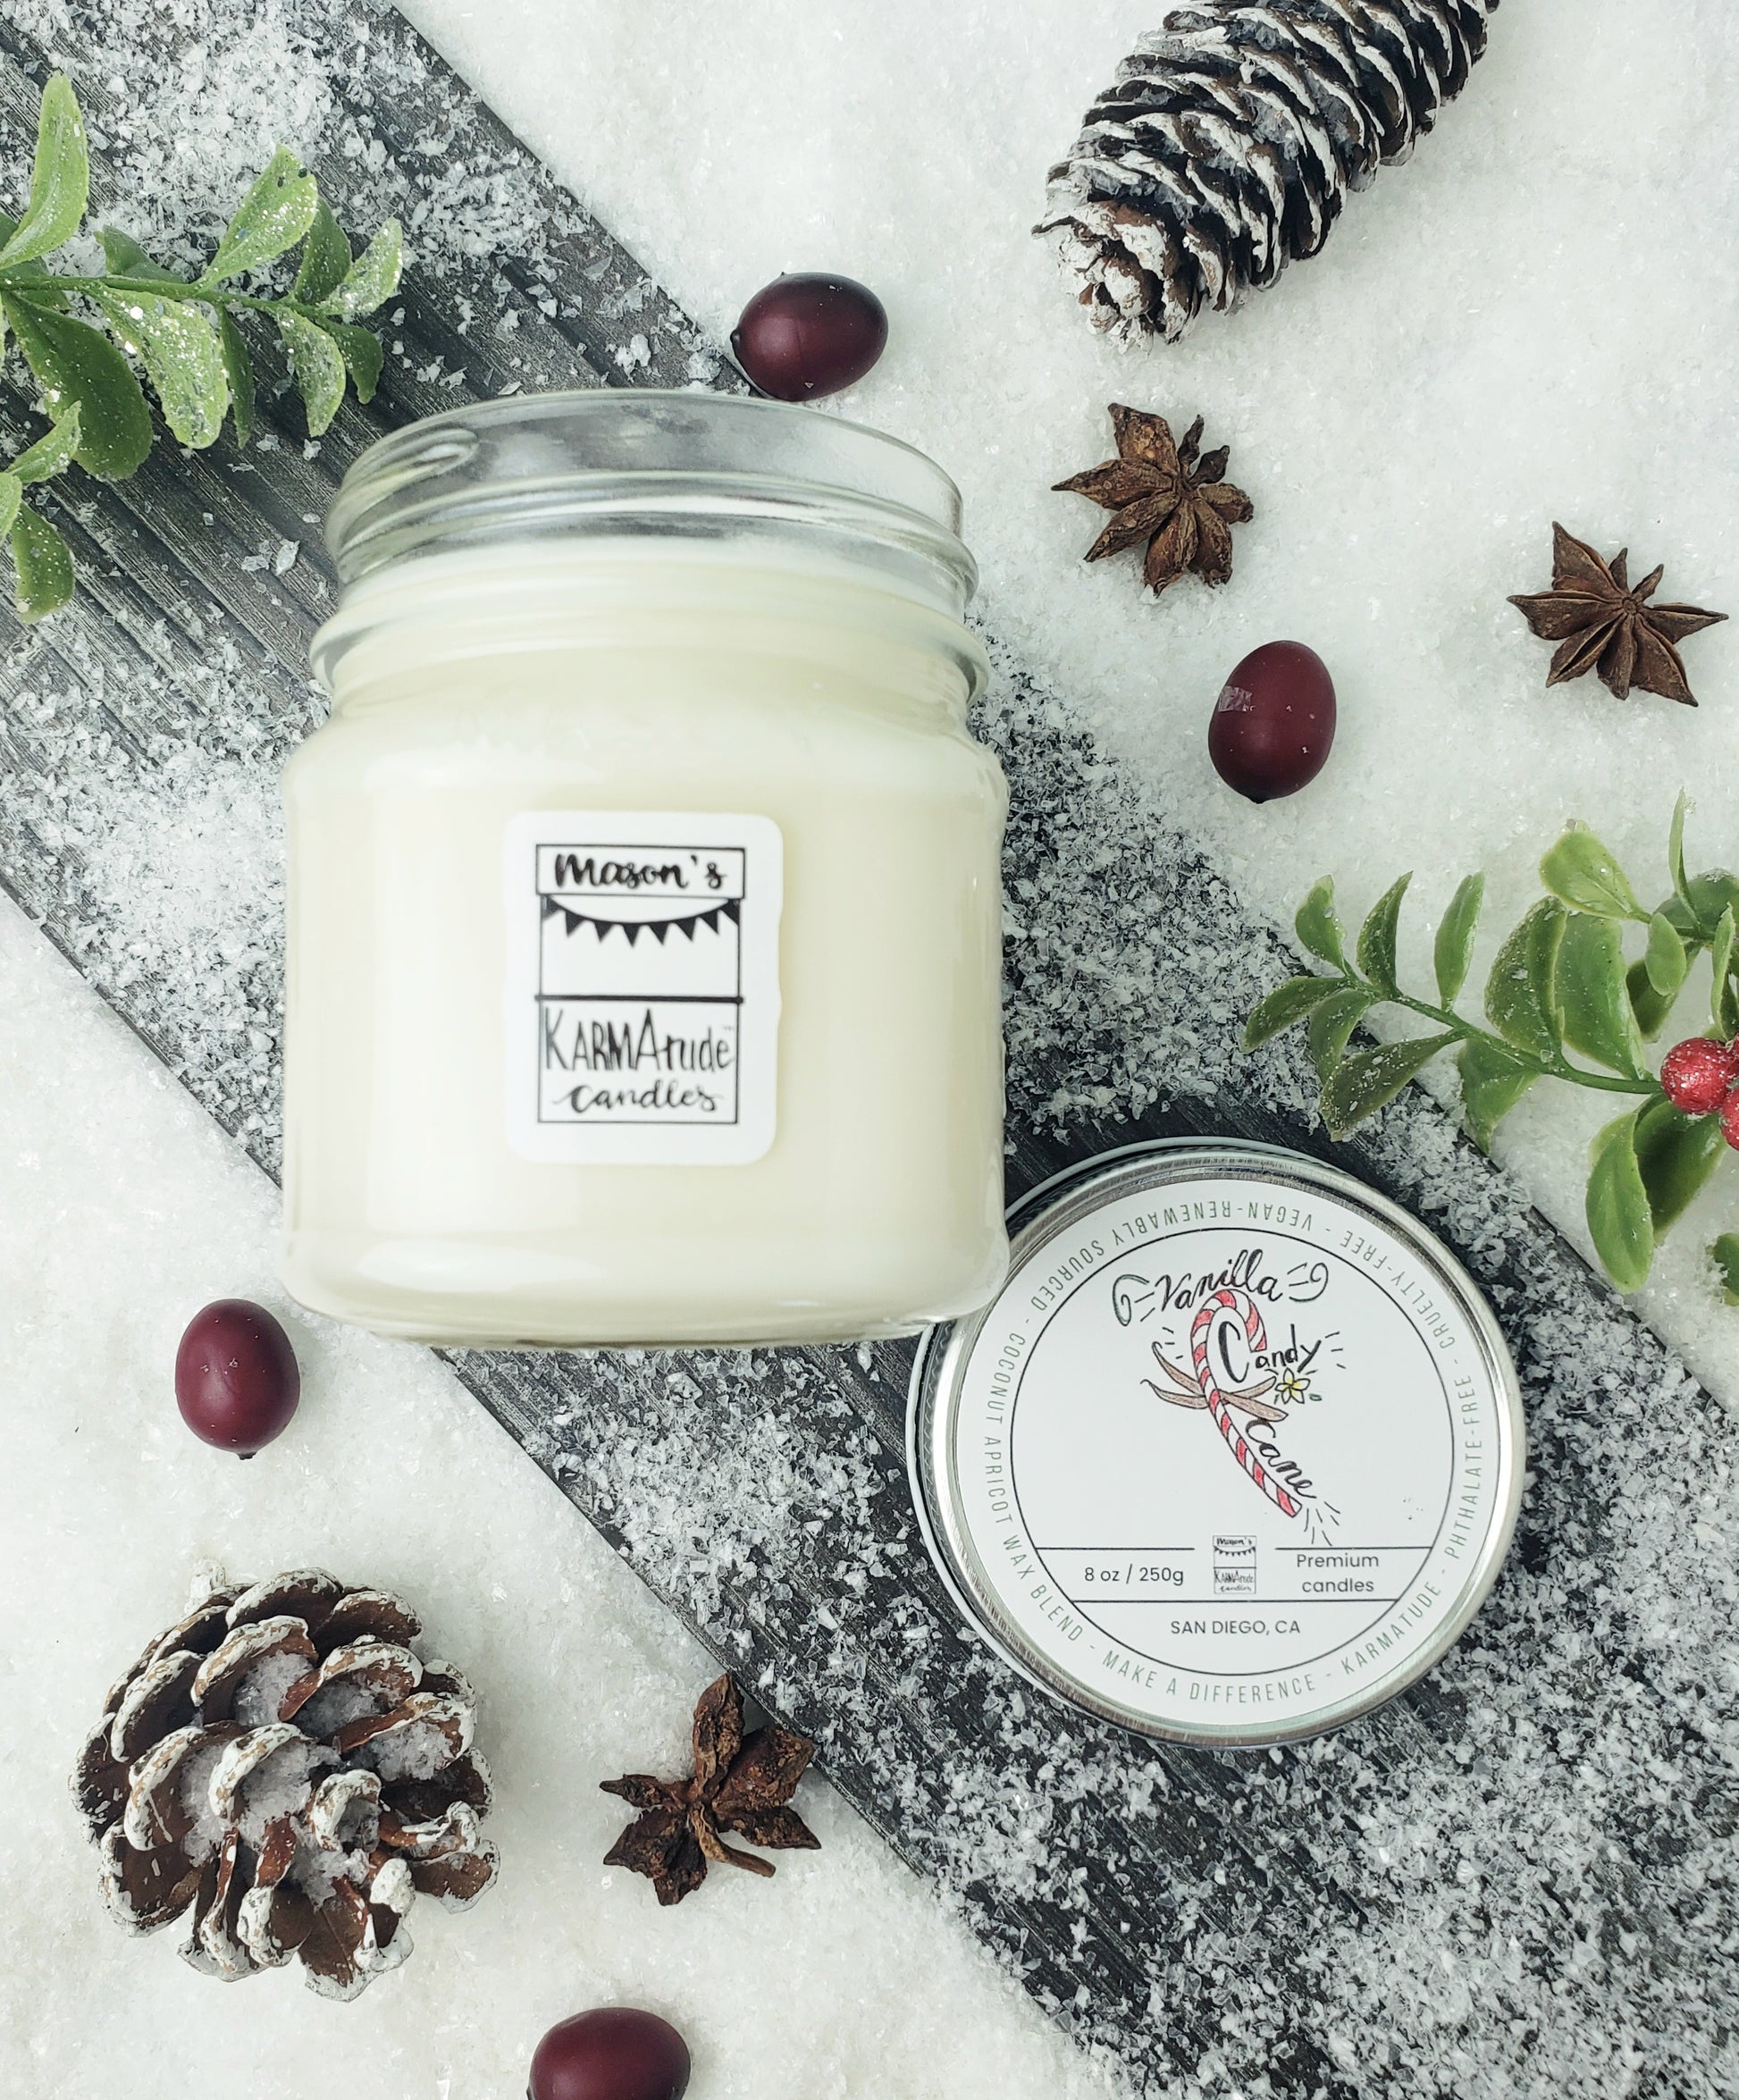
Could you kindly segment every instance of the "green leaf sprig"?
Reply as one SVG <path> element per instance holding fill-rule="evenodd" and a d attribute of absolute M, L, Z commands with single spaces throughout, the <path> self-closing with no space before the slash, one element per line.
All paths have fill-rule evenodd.
<path fill-rule="evenodd" d="M 20 218 L 0 212 L 0 347 L 9 335 L 33 375 L 52 430 L 0 471 L 0 525 L 13 554 L 20 617 L 34 622 L 64 604 L 73 590 L 72 554 L 62 534 L 24 499 L 24 490 L 75 463 L 101 479 L 125 479 L 145 461 L 156 434 L 136 367 L 142 367 L 173 437 L 192 449 L 211 446 L 229 416 L 238 445 L 247 444 L 254 419 L 255 378 L 238 314 L 258 315 L 276 324 L 314 437 L 330 425 L 349 382 L 365 403 L 372 397 L 383 364 L 381 342 L 357 323 L 393 295 L 403 262 L 399 226 L 390 219 L 358 256 L 295 154 L 280 147 L 241 202 L 204 273 L 191 281 L 156 263 L 131 236 L 109 227 L 97 230 L 106 268 L 100 273 L 55 273 L 46 260 L 80 230 L 88 199 L 88 154 L 84 123 L 71 82 L 57 73 L 42 92 L 30 193 Z M 283 293 L 243 290 L 239 281 L 283 258 L 299 242 L 303 247 L 293 284 Z"/>
<path fill-rule="evenodd" d="M 1409 995 L 1399 984 L 1397 954 L 1399 916 L 1411 876 L 1403 876 L 1371 909 L 1349 955 L 1330 878 L 1318 881 L 1301 904 L 1294 924 L 1300 945 L 1332 972 L 1292 977 L 1266 996 L 1250 1016 L 1242 1038 L 1248 1051 L 1300 1024 L 1322 1086 L 1321 1114 L 1336 1139 L 1390 1103 L 1441 1052 L 1455 1051 L 1468 1128 L 1485 1150 L 1502 1120 L 1542 1078 L 1632 1098 L 1635 1104 L 1601 1130 L 1592 1144 L 1586 1204 L 1588 1227 L 1603 1265 L 1619 1289 L 1636 1290 L 1647 1279 L 1658 1243 L 1731 1151 L 1717 1113 L 1689 1115 L 1675 1106 L 1650 1066 L 1646 1046 L 1660 1035 L 1699 958 L 1710 957 L 1709 1037 L 1729 1044 L 1739 1035 L 1739 877 L 1720 869 L 1688 876 L 1683 851 L 1687 798 L 1678 798 L 1667 851 L 1670 891 L 1654 910 L 1644 906 L 1616 859 L 1587 827 L 1571 825 L 1540 863 L 1545 894 L 1503 941 L 1484 986 L 1483 1026 L 1458 1012 L 1484 895 L 1483 875 L 1462 882 L 1434 935 L 1435 1000 Z M 1357 1025 L 1378 1005 L 1399 1007 L 1429 1023 L 1428 1032 L 1370 1046 L 1352 1046 Z M 1739 1305 L 1739 1233 L 1723 1233 L 1710 1251 L 1729 1303 Z M 1626 954 L 1626 928 L 1640 928 L 1634 959 Z"/>

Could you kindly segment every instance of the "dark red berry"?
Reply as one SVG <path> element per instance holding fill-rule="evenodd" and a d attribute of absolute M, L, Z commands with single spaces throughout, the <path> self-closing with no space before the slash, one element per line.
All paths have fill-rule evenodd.
<path fill-rule="evenodd" d="M 649 2012 L 625 2006 L 593 2010 L 562 2021 L 549 2030 L 537 2047 L 531 2067 L 527 2100 L 680 2100 L 690 2080 L 690 2056 L 682 2037 L 668 2022 Z"/>
<path fill-rule="evenodd" d="M 1330 754 L 1336 726 L 1336 700 L 1329 671 L 1315 652 L 1299 642 L 1278 641 L 1264 644 L 1247 655 L 1230 674 L 1215 702 L 1207 733 L 1210 758 L 1220 777 L 1237 792 L 1257 803 L 1297 793 L 1318 775 Z"/>
<path fill-rule="evenodd" d="M 1739 1150 L 1739 1089 L 1727 1094 L 1721 1108 L 1720 1127 L 1726 1142 L 1735 1150 Z"/>
<path fill-rule="evenodd" d="M 1671 1104 L 1688 1115 L 1703 1115 L 1720 1110 L 1727 1095 L 1739 1080 L 1739 1046 L 1704 1037 L 1693 1037 L 1679 1043 L 1668 1052 L 1660 1069 L 1660 1083 Z"/>
<path fill-rule="evenodd" d="M 731 338 L 732 349 L 743 373 L 760 391 L 782 400 L 800 401 L 840 391 L 864 377 L 878 360 L 887 340 L 887 315 L 879 299 L 863 284 L 842 276 L 817 273 L 785 274 L 756 293 L 744 307 Z"/>
<path fill-rule="evenodd" d="M 290 1422 L 299 1400 L 300 1373 L 290 1341 L 278 1321 L 263 1307 L 244 1299 L 222 1299 L 207 1306 L 189 1323 L 177 1351 L 174 1382 L 178 1407 L 185 1424 L 204 1441 L 247 1458 L 274 1440 Z"/>

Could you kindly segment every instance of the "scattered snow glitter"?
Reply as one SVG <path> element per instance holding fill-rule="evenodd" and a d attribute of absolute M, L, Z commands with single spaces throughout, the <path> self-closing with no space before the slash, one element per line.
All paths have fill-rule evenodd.
<path fill-rule="evenodd" d="M 257 1851 L 271 1823 L 302 1810 L 308 1801 L 315 1778 L 337 1760 L 327 1747 L 305 1741 L 295 1742 L 273 1752 L 244 1779 L 239 1788 L 240 1829 L 244 1841 Z"/>
<path fill-rule="evenodd" d="M 193 1820 L 193 1829 L 182 1844 L 190 1861 L 200 1863 L 209 1857 L 225 1835 L 226 1826 L 212 1810 L 209 1795 L 210 1784 L 223 1747 L 222 1742 L 203 1745 L 189 1757 L 182 1769 L 181 1789 L 182 1806 Z"/>
<path fill-rule="evenodd" d="M 1319 281 L 1304 273 L 1232 328 L 1237 365 L 1101 362 L 1064 301 L 1025 265 L 1027 214 L 983 181 L 1020 190 L 1023 154 L 1036 170 L 1127 38 L 1109 0 L 1081 19 L 1003 37 L 981 10 L 959 21 L 982 39 L 965 74 L 906 67 L 894 96 L 852 39 L 792 34 L 816 74 L 853 65 L 890 146 L 871 184 L 842 157 L 838 184 L 817 186 L 812 155 L 742 155 L 739 179 L 767 187 L 757 212 L 741 210 L 703 97 L 732 96 L 737 75 L 693 12 L 682 38 L 623 17 L 577 18 L 570 67 L 516 68 L 525 94 L 552 98 L 550 130 L 608 198 L 613 217 L 666 246 L 721 321 L 806 226 L 848 267 L 906 295 L 905 350 L 895 347 L 861 411 L 928 443 L 966 483 L 998 626 L 1056 671 L 1147 778 L 1214 833 L 1246 890 L 1280 915 L 1320 866 L 1371 894 L 1427 845 L 1448 875 L 1459 855 L 1490 861 L 1514 896 L 1569 802 L 1607 829 L 1608 805 L 1668 773 L 1660 809 L 1636 819 L 1640 868 L 1679 777 L 1706 781 L 1712 806 L 1730 757 L 1714 705 L 1681 722 L 1639 710 L 1614 724 L 1597 694 L 1550 695 L 1508 650 L 1497 594 L 1543 532 L 1547 485 L 1578 487 L 1613 517 L 1653 521 L 1647 495 L 1672 467 L 1711 486 L 1730 453 L 1705 441 L 1709 388 L 1617 330 L 1592 327 L 1595 364 L 1572 375 L 1582 398 L 1647 403 L 1650 435 L 1615 444 L 1607 424 L 1559 448 L 1551 415 L 1525 451 L 1492 442 L 1490 377 L 1469 386 L 1463 356 L 1508 339 L 1465 326 L 1414 279 L 1415 298 L 1372 296 L 1416 251 L 1420 270 L 1446 275 L 1424 223 L 1461 247 L 1457 283 L 1489 300 L 1483 269 L 1514 197 L 1512 243 L 1537 233 L 1540 189 L 1517 179 L 1512 148 L 1560 107 L 1584 141 L 1533 170 L 1700 241 L 1698 213 L 1726 208 L 1728 187 L 1686 160 L 1714 153 L 1728 46 L 1706 4 L 1606 20 L 1552 0 L 1501 19 L 1481 88 Z M 1303 2032 L 1323 2081 L 1358 2079 L 1368 2093 L 1725 2095 L 1738 2087 L 1730 1998 L 1735 1684 L 1734 1444 L 1678 1369 L 1542 1239 L 1514 1184 L 1470 1171 L 1445 1125 L 1412 1105 L 1390 1113 L 1365 1155 L 1487 1257 L 1501 1309 L 1523 1315 L 1535 1439 L 1544 1441 L 1516 1558 L 1485 1616 L 1416 1709 L 1281 1760 L 1146 1760 L 1056 1719 L 916 1608 L 870 1609 L 865 1567 L 898 1570 L 900 1538 L 884 1451 L 819 1375 L 757 1407 L 778 1385 L 766 1360 L 692 1362 L 684 1374 L 710 1405 L 663 1394 L 645 1365 L 634 1373 L 646 1401 L 638 1439 L 595 1463 L 575 1439 L 560 1451 L 599 1495 L 614 1494 L 642 1565 L 730 1650 L 798 1601 L 825 1610 L 839 1630 L 813 1684 L 766 1681 L 789 1704 L 816 1693 L 836 1715 L 829 1754 L 870 1773 L 879 1799 L 924 1810 L 911 1845 L 987 1918 L 1005 1894 L 1049 1889 L 1075 1908 L 1084 1959 L 1100 1919 L 1058 1844 L 1078 1804 L 1125 1802 L 1147 1849 L 1107 1871 L 1164 1888 L 1170 1937 L 1144 1950 L 1154 1989 L 1153 2032 L 1198 2012 L 1219 2026 L 1218 2055 L 1192 2067 L 1197 2090 L 1257 2092 Z M 996 731 L 1033 798 L 1021 857 L 1011 867 L 1011 965 L 1021 988 L 1011 1073 L 1027 1114 L 1066 1124 L 1162 1098 L 1246 1095 L 1255 1082 L 1228 1046 L 1267 962 L 1172 837 L 1117 799 L 1117 776 L 1045 772 L 1045 710 L 1002 701 Z M 155 767 L 186 741 L 186 698 L 166 679 L 154 696 L 165 732 L 141 760 L 103 717 L 102 665 L 94 659 L 42 676 L 25 724 L 33 761 L 20 792 L 67 848 L 69 882 L 87 845 L 116 872 L 92 878 L 103 929 L 82 961 L 104 981 L 155 972 L 198 1094 L 270 1157 L 275 1022 L 272 910 L 257 974 L 224 951 L 240 928 L 208 893 L 193 912 L 197 961 L 184 961 L 172 895 L 158 887 L 174 804 L 155 788 Z M 210 231 L 280 135 L 296 142 L 323 125 L 353 141 L 320 57 L 307 44 L 313 12 L 264 4 L 231 19 L 181 0 L 203 37 L 173 66 L 157 55 L 162 15 L 130 0 L 110 12 L 115 71 L 139 104 L 113 113 L 164 254 L 202 261 Z M 1138 383 L 1157 405 L 1220 399 L 1241 441 L 1273 462 L 1240 593 L 1170 595 L 1161 626 L 1122 575 L 1077 574 L 1079 524 L 1039 484 L 1089 456 L 1103 406 Z M 1360 725 L 1318 796 L 1253 813 L 1213 802 L 1189 696 L 1210 696 L 1244 624 L 1332 638 L 1357 666 L 1365 630 L 1396 637 L 1342 697 Z M 912 1773 L 885 1689 L 943 1667 L 999 1718 L 1004 1772 Z M 258 713 L 244 749 L 231 705 L 188 777 L 235 783 L 248 866 L 243 912 L 269 896 L 275 720 L 242 667 L 212 674 Z M 1508 255 L 1516 323 L 1558 345 L 1579 281 L 1598 323 L 1609 303 L 1613 225 L 1599 210 L 1552 222 L 1567 231 L 1548 285 Z M 511 177 L 456 170 L 414 237 L 421 253 L 487 252 L 539 231 Z M 1432 456 L 1532 463 L 1472 501 L 1437 500 L 1373 413 L 1369 374 L 1444 391 L 1403 404 Z M 155 842 L 142 912 L 114 889 L 127 846 L 105 837 L 106 787 L 136 787 Z M 1708 301 L 1731 298 L 1705 271 L 1651 301 L 1649 324 L 1682 343 L 1732 341 Z M 1388 786 L 1423 750 L 1442 777 L 1471 784 L 1487 752 L 1510 761 L 1479 794 L 1457 785 L 1433 812 Z M 894 185 L 944 181 L 958 200 L 941 269 Z M 1249 1849 L 1199 1859 L 1192 1801 L 1231 1802 Z M 1276 1947 L 1306 1950 L 1318 1988 L 1277 2003 L 1265 1987 Z M 1577 1146 L 1545 1135 L 1533 1156 L 1571 1216 Z M 1315 525 L 1324 490 L 1360 461 L 1366 515 Z M 161 144 L 204 107 L 237 120 L 182 164 Z M 947 27 L 898 3 L 874 12 L 883 49 Z M 644 1718 L 631 1699 L 597 1725 L 639 1754 Z M 1297 1106 L 1302 1075 L 1281 1056 L 1259 1082 Z M 710 1419 L 722 1408 L 755 1433 L 714 1453 Z M 802 2061 L 841 2087 L 874 2056 Z M 667 107 L 679 91 L 692 150 L 671 155 Z M 1612 761 L 1596 785 L 1578 763 L 1597 727 Z M 1437 590 L 1422 643 L 1409 574 Z M 697 1991 L 728 1970 L 721 1938 L 695 1972 Z M 659 111 L 658 151 L 634 151 L 633 124 Z M 996 342 L 998 387 L 961 344 Z M 1710 489 L 1676 498 L 1694 537 Z M 1046 1074 L 1064 1054 L 1083 1076 L 1054 1095 Z M 214 1248 L 207 1296 L 226 1281 L 233 1252 Z M 659 1958 L 639 1938 L 626 1990 Z M 1298 1859 L 1310 1889 L 1291 1891 L 1274 1864 Z M 956 122 L 960 76 L 985 91 Z M 13 19 L 49 26 L 57 16 L 28 0 Z M 1659 162 L 1681 214 L 1644 180 Z M 498 53 L 529 47 L 488 17 Z M 106 1193 L 120 1171 L 106 1138 L 99 1173 Z M 1388 313 L 1399 339 L 1354 332 Z M 628 41 L 605 63 L 593 28 Z M 1346 401 L 1324 394 L 1331 375 L 1353 375 Z M 793 96 L 795 121 L 812 126 L 817 103 Z"/>
<path fill-rule="evenodd" d="M 15 1600 L 40 1592 L 44 1536 L 54 1541 L 55 1607 L 10 1614 L 0 1753 L 7 1776 L 0 1872 L 36 1893 L 8 1914 L 0 1959 L 0 2088 L 10 2100 L 117 2094 L 136 2100 L 309 2100 L 310 2021 L 332 2031 L 353 2100 L 497 2100 L 523 2093 L 530 2045 L 550 2024 L 587 2003 L 642 2003 L 678 2020 L 707 2065 L 708 2100 L 806 2100 L 871 2089 L 913 2100 L 1105 2100 L 1110 2088 L 821 1781 L 804 1788 L 826 1851 L 785 1856 L 772 1890 L 715 1879 L 707 1904 L 661 1911 L 645 1886 L 599 1865 L 622 1819 L 596 1779 L 643 1765 L 676 1770 L 693 1699 L 717 1667 L 431 1356 L 301 1316 L 275 1293 L 276 1193 L 5 902 L 0 899 L 0 1305 L 8 1383 L 7 1491 L 32 1521 L 0 1525 L 0 1592 Z M 248 1571 L 316 1560 L 377 1572 L 419 1601 L 433 1642 L 478 1666 L 498 1792 L 488 1823 L 505 1855 L 502 1889 L 472 1912 L 463 1936 L 417 1930 L 417 1957 L 359 2012 L 328 2019 L 299 1989 L 206 1990 L 171 1954 L 109 1928 L 66 1793 L 65 1768 L 116 1659 L 133 1654 L 173 1613 L 197 1552 Z M 295 1463 L 236 1461 L 185 1438 L 163 1380 L 188 1309 L 235 1290 L 271 1305 L 291 1327 L 307 1382 Z M 789 1951 L 779 1990 L 768 1990 L 769 1962 Z M 334 1493 L 339 1478 L 366 1478 L 366 1496 Z M 453 1523 L 452 1483 L 463 1482 L 466 1522 Z"/>
<path fill-rule="evenodd" d="M 234 1694 L 231 1718 L 245 1727 L 255 1727 L 277 1719 L 283 1693 L 307 1674 L 310 1667 L 304 1656 L 293 1653 L 271 1655 L 241 1679 Z"/>
<path fill-rule="evenodd" d="M 364 1757 L 373 1751 L 371 1761 L 383 1781 L 421 1780 L 431 1777 L 451 1759 L 445 1739 L 438 1728 L 424 1724 L 399 1730 L 375 1746 L 364 1746 Z"/>
<path fill-rule="evenodd" d="M 1355 915 L 1409 867 L 1417 870 L 1402 936 L 1409 968 L 1431 984 L 1430 929 L 1464 874 L 1488 869 L 1486 959 L 1533 895 L 1534 864 L 1568 817 L 1589 820 L 1658 901 L 1667 823 L 1681 785 L 1701 796 L 1707 862 L 1739 863 L 1739 618 L 1694 639 L 1700 709 L 1617 704 L 1593 678 L 1545 691 L 1548 655 L 1506 599 L 1546 581 L 1553 516 L 1666 573 L 1673 594 L 1739 612 L 1732 518 L 1739 512 L 1739 277 L 1718 268 L 1739 202 L 1723 113 L 1739 102 L 1739 36 L 1725 0 L 1531 0 L 1494 12 L 1490 47 L 1450 113 L 1408 164 L 1349 210 L 1321 261 L 1183 345 L 1127 354 L 1093 336 L 1033 226 L 1050 166 L 1115 65 L 1168 0 L 1023 0 L 1004 9 L 895 0 L 827 12 L 792 0 L 731 12 L 677 0 L 651 13 L 592 0 L 405 0 L 405 10 L 685 306 L 723 340 L 750 290 L 789 268 L 836 267 L 876 287 L 895 319 L 883 363 L 837 407 L 927 450 L 961 483 L 986 617 L 1206 848 L 1247 906 L 1282 925 L 1315 875 L 1333 871 Z M 1180 586 L 1148 602 L 1126 557 L 1082 567 L 1092 514 L 1049 485 L 1108 450 L 1107 401 L 1208 418 L 1257 508 L 1228 590 Z M 1256 809 L 1217 782 L 1206 749 L 1206 716 L 1225 674 L 1256 643 L 1287 634 L 1312 643 L 1336 676 L 1341 710 L 1334 758 L 1308 792 Z M 1722 1390 L 1739 1399 L 1739 1343 L 1704 1258 L 1721 1197 L 1664 1249 L 1645 1309 Z M 1501 1144 L 1561 1229 L 1580 1231 L 1588 1133 L 1568 1088 L 1538 1089 Z M 1613 302 L 1612 257 L 1648 256 L 1648 297 Z"/>
<path fill-rule="evenodd" d="M 355 1719 L 379 1710 L 379 1702 L 365 1684 L 341 1680 L 317 1691 L 298 1715 L 298 1723 L 308 1734 L 324 1738 Z"/>

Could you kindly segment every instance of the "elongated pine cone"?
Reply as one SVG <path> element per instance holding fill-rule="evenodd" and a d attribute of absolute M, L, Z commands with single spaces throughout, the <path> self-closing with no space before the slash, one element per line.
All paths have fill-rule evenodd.
<path fill-rule="evenodd" d="M 152 1643 L 115 1686 L 77 1765 L 73 1791 L 101 1856 L 102 1887 L 113 1915 L 130 1931 L 152 1932 L 192 1910 L 184 1958 L 205 1974 L 234 1980 L 299 1957 L 310 1988 L 340 2000 L 354 1996 L 412 1951 L 403 1920 L 417 1891 L 466 1909 L 496 1877 L 498 1855 L 478 1828 L 491 1798 L 486 1767 L 471 1747 L 476 1694 L 456 1668 L 421 1661 L 409 1646 L 422 1630 L 410 1609 L 382 1591 L 347 1588 L 324 1572 L 291 1571 L 248 1588 L 222 1587 Z"/>
<path fill-rule="evenodd" d="M 1150 332 L 1176 341 L 1204 310 L 1227 311 L 1321 248 L 1349 191 L 1367 187 L 1379 166 L 1403 163 L 1483 54 L 1495 0 L 1199 0 L 1173 8 L 1120 67 L 1115 83 L 1097 97 L 1067 159 L 1052 170 L 1040 234 L 1057 234 L 1062 261 L 1080 281 L 1080 299 L 1096 325 L 1131 338 Z"/>

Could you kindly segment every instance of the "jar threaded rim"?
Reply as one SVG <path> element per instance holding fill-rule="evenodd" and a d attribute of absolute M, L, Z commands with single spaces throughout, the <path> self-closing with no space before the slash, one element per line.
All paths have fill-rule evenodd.
<path fill-rule="evenodd" d="M 883 586 L 960 618 L 977 584 L 977 567 L 960 536 L 961 493 L 942 468 L 903 441 L 815 408 L 709 391 L 606 388 L 496 398 L 425 418 L 376 442 L 350 466 L 328 517 L 325 537 L 346 584 L 423 554 L 531 538 L 739 542 L 758 559 L 794 559 L 819 547 L 831 560 L 865 570 Z"/>

